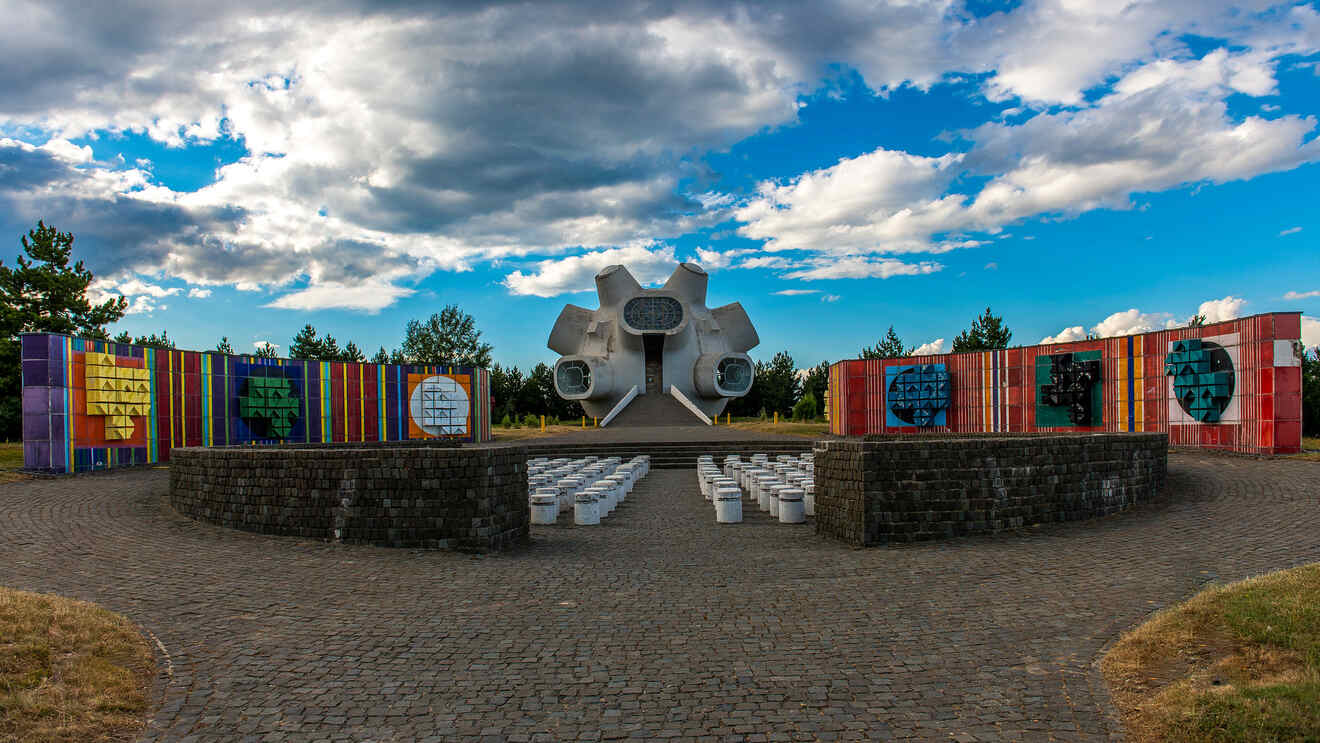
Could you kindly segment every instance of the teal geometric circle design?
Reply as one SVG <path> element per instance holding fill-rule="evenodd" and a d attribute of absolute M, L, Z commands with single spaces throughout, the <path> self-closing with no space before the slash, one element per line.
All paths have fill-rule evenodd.
<path fill-rule="evenodd" d="M 898 421 L 891 421 L 889 425 L 903 425 L 928 426 L 945 424 L 945 410 L 949 405 L 951 389 L 949 374 L 944 364 L 927 364 L 887 369 L 887 376 L 892 375 L 888 388 L 887 401 L 889 414 Z"/>
<path fill-rule="evenodd" d="M 1166 357 L 1165 374 L 1173 377 L 1175 397 L 1181 409 L 1194 419 L 1203 423 L 1216 423 L 1220 421 L 1222 412 L 1227 408 L 1233 396 L 1235 385 L 1235 374 L 1231 357 L 1218 343 L 1197 339 L 1188 339 L 1176 342 Z"/>

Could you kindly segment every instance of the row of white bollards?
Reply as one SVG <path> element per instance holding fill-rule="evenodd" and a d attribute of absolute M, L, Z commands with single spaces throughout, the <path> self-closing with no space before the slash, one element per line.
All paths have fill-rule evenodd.
<path fill-rule="evenodd" d="M 712 456 L 704 455 L 698 458 L 697 467 L 698 479 L 702 494 L 714 506 L 717 523 L 740 523 L 743 519 L 743 498 L 745 492 L 758 507 L 782 523 L 805 523 L 807 516 L 814 516 L 814 461 L 811 452 L 799 456 L 779 455 L 772 462 L 766 454 L 753 454 L 747 462 L 738 455 L 726 456 L 721 466 L 716 465 Z"/>
<path fill-rule="evenodd" d="M 642 454 L 624 463 L 619 457 L 602 458 L 591 456 L 577 459 L 561 458 L 556 459 L 536 458 L 528 461 L 528 489 L 532 524 L 555 524 L 561 515 L 572 511 L 575 525 L 598 525 L 602 519 L 612 513 L 649 471 L 650 457 Z"/>

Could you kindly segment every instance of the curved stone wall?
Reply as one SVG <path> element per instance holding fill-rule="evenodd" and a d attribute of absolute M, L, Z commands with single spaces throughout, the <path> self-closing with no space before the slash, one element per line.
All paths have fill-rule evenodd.
<path fill-rule="evenodd" d="M 983 534 L 1042 523 L 1078 520 L 1115 513 L 1155 496 L 1166 482 L 1168 438 L 1166 434 L 1135 434 L 977 435 L 912 438 L 899 437 L 819 442 L 815 448 L 816 532 L 861 546 Z"/>
<path fill-rule="evenodd" d="M 526 480 L 526 449 L 518 446 L 400 445 L 393 443 L 334 446 L 318 445 L 248 448 L 176 448 L 170 471 L 170 502 L 178 512 L 201 521 L 253 532 L 383 546 L 502 550 L 527 542 L 530 522 Z"/>

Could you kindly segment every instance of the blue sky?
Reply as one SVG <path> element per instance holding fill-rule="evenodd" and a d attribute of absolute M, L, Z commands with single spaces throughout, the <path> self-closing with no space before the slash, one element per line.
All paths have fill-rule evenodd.
<path fill-rule="evenodd" d="M 1320 11 L 1313 2 L 1145 0 L 1121 10 L 1067 1 L 883 3 L 765 3 L 464 4 L 454 7 L 339 0 L 292 12 L 241 1 L 208 8 L 146 3 L 136 9 L 0 0 L 6 56 L 0 68 L 0 234 L 12 236 L 7 261 L 38 218 L 76 234 L 78 253 L 98 275 L 97 293 L 128 296 L 133 311 L 114 328 L 140 334 L 167 329 L 183 348 L 210 348 L 224 334 L 242 351 L 268 341 L 283 349 L 304 322 L 370 350 L 398 345 L 404 324 L 454 302 L 474 315 L 497 360 L 522 366 L 555 359 L 544 341 L 563 303 L 595 306 L 590 277 L 605 264 L 624 263 L 642 280 L 663 281 L 677 260 L 695 260 L 711 272 L 710 304 L 741 300 L 761 335 L 757 357 L 788 349 L 802 366 L 854 356 L 892 324 L 907 343 L 939 351 L 987 305 L 1004 316 L 1019 343 L 1166 328 L 1201 312 L 1213 318 L 1300 309 L 1307 344 L 1320 345 Z"/>

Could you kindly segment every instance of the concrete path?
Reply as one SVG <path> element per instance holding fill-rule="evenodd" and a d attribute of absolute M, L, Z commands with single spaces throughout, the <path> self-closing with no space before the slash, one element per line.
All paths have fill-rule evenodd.
<path fill-rule="evenodd" d="M 166 472 L 152 470 L 0 484 L 0 584 L 95 601 L 138 622 L 163 644 L 158 702 L 145 740 L 318 741 L 683 739 L 687 740 L 1105 740 L 1121 737 L 1093 662 L 1106 644 L 1158 607 L 1185 597 L 1202 585 L 1320 559 L 1320 464 L 1178 454 L 1170 457 L 1170 488 L 1161 501 L 1106 519 L 1040 528 L 1010 535 L 857 551 L 756 515 L 743 525 L 717 526 L 689 471 L 657 471 L 600 527 L 534 526 L 534 546 L 516 554 L 485 556 L 346 547 L 234 532 L 180 518 L 165 504 Z"/>

